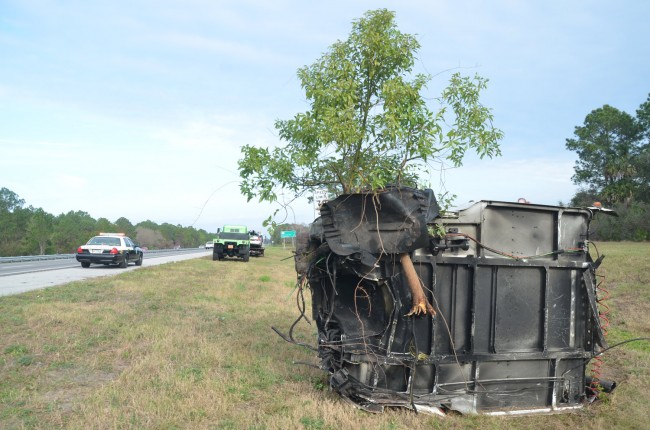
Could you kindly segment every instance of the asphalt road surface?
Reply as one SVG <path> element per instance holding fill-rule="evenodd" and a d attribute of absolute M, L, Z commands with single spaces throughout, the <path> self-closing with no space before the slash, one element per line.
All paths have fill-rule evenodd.
<path fill-rule="evenodd" d="M 211 250 L 197 249 L 197 252 L 186 252 L 173 255 L 166 254 L 158 255 L 153 254 L 149 256 L 145 253 L 143 265 L 139 267 L 132 264 L 125 269 L 115 266 L 93 265 L 89 268 L 82 268 L 75 259 L 53 260 L 12 263 L 0 263 L 0 296 L 15 294 L 33 290 L 45 288 L 85 279 L 104 276 L 111 276 L 144 267 L 191 259 L 204 257 L 212 254 Z"/>

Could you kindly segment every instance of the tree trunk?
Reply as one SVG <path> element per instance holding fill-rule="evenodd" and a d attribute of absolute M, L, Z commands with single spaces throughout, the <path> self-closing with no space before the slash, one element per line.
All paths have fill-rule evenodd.
<path fill-rule="evenodd" d="M 419 315 L 428 315 L 435 316 L 436 313 L 432 305 L 428 302 L 421 282 L 416 272 L 411 259 L 408 253 L 400 253 L 400 259 L 407 282 L 412 295 L 412 307 L 410 311 L 406 316 Z"/>

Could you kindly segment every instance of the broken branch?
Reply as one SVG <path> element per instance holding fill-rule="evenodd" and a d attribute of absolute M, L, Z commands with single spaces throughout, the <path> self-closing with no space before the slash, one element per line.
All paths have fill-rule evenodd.
<path fill-rule="evenodd" d="M 425 294 L 422 284 L 416 272 L 411 259 L 408 253 L 402 253 L 400 256 L 400 261 L 403 268 L 403 272 L 412 295 L 412 307 L 410 311 L 406 316 L 419 315 L 427 315 L 435 316 L 436 312 L 433 307 L 428 301 Z"/>

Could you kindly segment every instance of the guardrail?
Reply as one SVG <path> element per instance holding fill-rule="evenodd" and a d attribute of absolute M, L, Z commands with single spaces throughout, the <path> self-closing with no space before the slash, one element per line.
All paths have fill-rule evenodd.
<path fill-rule="evenodd" d="M 73 259 L 76 254 L 53 254 L 51 255 L 25 256 L 0 257 L 0 264 L 5 263 L 27 262 L 34 261 L 56 260 L 67 259 Z M 205 252 L 205 248 L 181 248 L 177 249 L 170 249 L 150 250 L 144 251 L 145 256 L 149 256 L 153 254 L 165 254 L 173 252 L 180 253 Z"/>

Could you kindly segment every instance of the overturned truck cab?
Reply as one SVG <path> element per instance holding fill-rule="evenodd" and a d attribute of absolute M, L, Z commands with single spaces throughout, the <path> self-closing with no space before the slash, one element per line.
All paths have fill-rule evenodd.
<path fill-rule="evenodd" d="M 480 201 L 458 211 L 441 214 L 432 191 L 400 187 L 373 194 L 346 194 L 321 206 L 321 216 L 312 224 L 310 234 L 299 238 L 296 254 L 296 269 L 300 285 L 309 287 L 312 295 L 312 317 L 318 326 L 318 365 L 328 373 L 331 388 L 360 408 L 379 413 L 386 407 L 403 407 L 423 411 L 493 414 L 545 413 L 580 408 L 588 395 L 585 371 L 589 360 L 607 347 L 599 319 L 595 270 L 601 259 L 593 262 L 588 251 L 588 227 L 594 213 L 587 209 L 489 201 Z"/>

